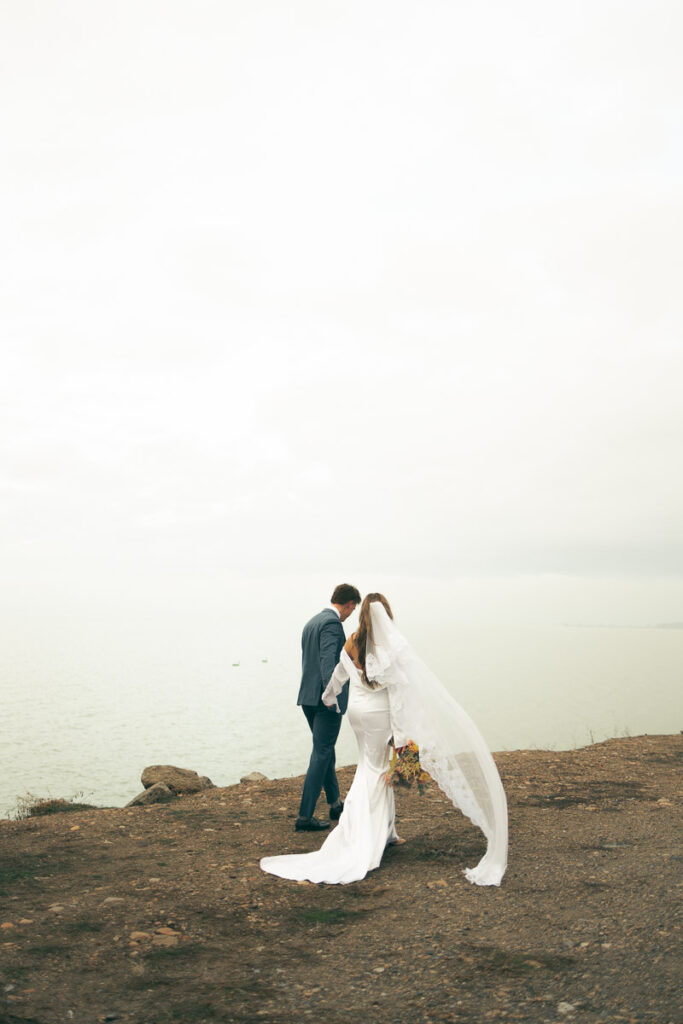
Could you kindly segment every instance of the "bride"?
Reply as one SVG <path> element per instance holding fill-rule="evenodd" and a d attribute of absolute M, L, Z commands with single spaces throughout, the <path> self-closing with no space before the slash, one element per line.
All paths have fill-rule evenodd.
<path fill-rule="evenodd" d="M 418 656 L 394 624 L 389 601 L 380 593 L 367 594 L 361 607 L 358 630 L 348 640 L 322 698 L 324 703 L 333 708 L 344 684 L 350 683 L 348 714 L 359 747 L 357 769 L 338 824 L 317 852 L 263 858 L 259 864 L 264 871 L 289 879 L 344 884 L 358 880 L 379 865 L 386 845 L 401 842 L 396 832 L 394 794 L 387 780 L 391 740 L 399 748 L 412 739 L 420 746 L 420 762 L 452 802 L 486 835 L 488 849 L 478 865 L 464 871 L 469 881 L 481 885 L 500 885 L 507 863 L 507 803 L 497 768 L 477 727 Z"/>

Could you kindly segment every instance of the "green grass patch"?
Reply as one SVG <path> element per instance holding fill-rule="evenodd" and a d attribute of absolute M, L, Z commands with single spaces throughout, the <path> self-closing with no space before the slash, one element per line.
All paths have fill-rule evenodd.
<path fill-rule="evenodd" d="M 195 1002 L 191 1002 L 187 1000 L 183 1001 L 182 1005 L 173 1008 L 172 1013 L 172 1020 L 185 1022 L 198 1021 L 203 1021 L 216 1019 L 219 1014 L 223 1019 L 223 1014 L 221 1010 L 208 1001 L 202 999 Z"/>
<path fill-rule="evenodd" d="M 329 924 L 336 924 L 344 921 L 358 912 L 349 911 L 337 908 L 331 909 L 314 909 L 302 911 L 299 916 L 304 920 L 318 923 Z"/>
<path fill-rule="evenodd" d="M 68 935 L 75 936 L 81 934 L 100 933 L 105 927 L 102 921 L 84 919 L 83 920 L 66 922 L 62 924 L 60 930 Z"/>
<path fill-rule="evenodd" d="M 509 974 L 517 976 L 523 976 L 540 969 L 552 972 L 564 972 L 576 962 L 572 956 L 508 950 L 489 945 L 471 945 L 466 947 L 474 956 L 474 967 L 479 972 L 487 972 Z"/>
<path fill-rule="evenodd" d="M 50 942 L 28 948 L 27 952 L 32 955 L 39 956 L 51 955 L 57 953 L 63 953 L 67 951 L 69 946 Z"/>
<path fill-rule="evenodd" d="M 45 854 L 23 854 L 19 856 L 5 856 L 0 859 L 0 888 L 21 881 L 29 879 L 33 880 L 33 875 L 46 875 L 51 872 L 53 866 Z"/>

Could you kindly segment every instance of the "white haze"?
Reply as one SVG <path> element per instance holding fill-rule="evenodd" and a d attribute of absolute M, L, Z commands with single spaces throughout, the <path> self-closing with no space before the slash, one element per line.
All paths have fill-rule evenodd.
<path fill-rule="evenodd" d="M 681 5 L 674 2 L 330 2 L 6 2 L 0 4 L 0 288 L 0 554 L 6 615 L 38 623 L 59 617 L 158 606 L 254 621 L 278 615 L 296 639 L 302 616 L 318 610 L 341 579 L 398 592 L 414 621 L 428 621 L 430 600 L 457 619 L 642 624 L 683 619 L 682 300 Z"/>

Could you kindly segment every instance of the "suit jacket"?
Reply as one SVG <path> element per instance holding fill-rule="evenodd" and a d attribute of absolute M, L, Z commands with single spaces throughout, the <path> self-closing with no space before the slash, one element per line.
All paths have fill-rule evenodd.
<path fill-rule="evenodd" d="M 337 664 L 346 639 L 340 619 L 336 612 L 330 608 L 322 611 L 309 620 L 304 627 L 302 634 L 302 678 L 297 703 L 299 705 L 317 706 Z M 348 702 L 348 684 L 346 684 L 337 698 L 340 711 L 345 713 Z"/>

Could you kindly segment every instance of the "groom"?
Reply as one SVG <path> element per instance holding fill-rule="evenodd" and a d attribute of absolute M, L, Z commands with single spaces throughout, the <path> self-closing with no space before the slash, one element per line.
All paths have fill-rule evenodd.
<path fill-rule="evenodd" d="M 323 704 L 321 698 L 336 666 L 346 639 L 342 624 L 353 612 L 361 600 L 359 590 L 348 584 L 340 584 L 333 592 L 330 605 L 307 622 L 302 632 L 302 679 L 297 702 L 302 708 L 312 733 L 313 748 L 304 784 L 299 812 L 295 825 L 296 831 L 315 831 L 327 829 L 330 823 L 312 816 L 320 793 L 324 787 L 331 820 L 337 820 L 343 810 L 335 768 L 335 744 L 348 700 L 348 685 L 337 696 L 341 714 Z"/>

